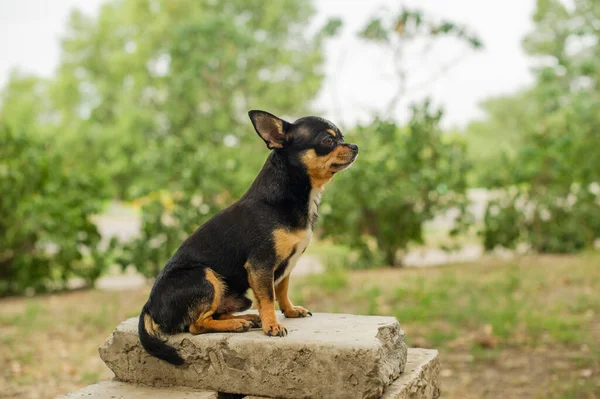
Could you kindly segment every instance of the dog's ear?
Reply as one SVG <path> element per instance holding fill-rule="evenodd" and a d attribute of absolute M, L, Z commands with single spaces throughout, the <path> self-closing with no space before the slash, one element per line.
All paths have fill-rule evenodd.
<path fill-rule="evenodd" d="M 282 148 L 285 142 L 287 129 L 291 126 L 289 123 L 265 111 L 251 110 L 248 114 L 258 135 L 264 140 L 269 149 Z"/>

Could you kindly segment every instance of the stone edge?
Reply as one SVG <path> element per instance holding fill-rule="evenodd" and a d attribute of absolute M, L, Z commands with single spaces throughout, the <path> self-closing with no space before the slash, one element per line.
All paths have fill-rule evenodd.
<path fill-rule="evenodd" d="M 437 350 L 416 348 L 409 348 L 405 371 L 391 385 L 387 387 L 380 399 L 435 399 L 439 398 L 441 393 L 439 377 L 440 371 L 440 365 L 439 354 Z M 255 396 L 247 396 L 243 399 L 271 399 L 271 398 Z"/>
<path fill-rule="evenodd" d="M 114 377 L 113 379 L 103 380 L 66 394 L 62 396 L 57 396 L 56 399 L 69 399 L 85 397 L 98 398 L 102 398 L 102 390 L 114 388 L 124 385 L 137 387 L 142 390 L 154 391 L 155 394 L 159 394 L 164 391 L 167 391 L 170 399 L 179 399 L 175 395 L 180 392 L 181 396 L 181 399 L 191 399 L 190 394 L 201 399 L 218 399 L 218 393 L 215 391 L 203 390 L 186 387 L 175 386 L 173 387 L 154 387 L 141 384 L 137 384 L 120 381 Z M 110 398 L 115 398 L 117 397 L 111 394 Z M 105 397 L 109 399 L 108 392 Z M 161 396 L 152 396 L 156 398 Z"/>
<path fill-rule="evenodd" d="M 413 348 L 409 348 L 406 366 L 406 371 L 397 378 L 385 391 L 381 399 L 436 399 L 440 397 L 440 383 L 439 379 L 440 367 L 439 355 L 437 350 Z M 171 387 L 167 389 L 172 393 L 175 391 L 180 391 L 183 397 L 189 397 L 189 393 L 207 394 L 207 398 L 217 398 L 217 393 L 213 391 L 206 391 L 183 387 Z M 125 384 L 115 379 L 111 380 L 105 380 L 58 398 L 64 399 L 75 398 L 78 393 L 83 393 L 106 384 Z M 165 388 L 156 388 L 143 385 L 139 385 L 141 388 L 160 391 Z M 269 398 L 253 396 L 247 396 L 243 399 L 269 399 Z M 138 385 L 136 384 L 125 383 L 129 385 Z"/>
<path fill-rule="evenodd" d="M 388 387 L 381 398 L 382 399 L 436 399 L 440 397 L 440 364 L 439 353 L 437 350 L 416 348 L 410 348 L 408 351 L 408 357 L 405 372 Z"/>

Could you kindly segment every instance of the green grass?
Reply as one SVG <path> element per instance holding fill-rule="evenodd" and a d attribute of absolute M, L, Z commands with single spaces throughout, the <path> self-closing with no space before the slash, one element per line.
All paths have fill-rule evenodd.
<path fill-rule="evenodd" d="M 328 293 L 334 293 L 339 291 L 348 286 L 348 280 L 347 273 L 339 267 L 332 267 L 327 269 L 325 273 L 318 275 L 311 275 L 307 276 L 302 284 L 314 287 L 317 287 Z"/>
<path fill-rule="evenodd" d="M 306 252 L 308 254 L 315 255 L 319 256 L 322 261 L 328 265 L 342 266 L 350 252 L 350 248 L 343 246 L 338 245 L 334 245 L 326 241 L 318 240 L 320 241 L 316 241 L 309 246 Z"/>
<path fill-rule="evenodd" d="M 379 282 L 370 277 L 370 273 L 362 273 L 363 278 L 351 285 L 339 269 L 333 269 L 320 276 L 313 276 L 306 283 L 309 287 L 321 289 L 334 297 L 328 302 L 338 302 L 350 292 L 356 305 L 353 310 L 365 314 L 377 314 L 382 312 L 396 316 L 399 320 L 425 327 L 431 323 L 442 321 L 449 326 L 449 331 L 443 334 L 438 331 L 427 329 L 425 337 L 432 343 L 441 344 L 449 341 L 439 337 L 455 336 L 458 330 L 477 329 L 485 325 L 490 325 L 494 336 L 504 344 L 514 344 L 515 331 L 522 330 L 528 337 L 527 343 L 532 346 L 540 344 L 542 339 L 565 344 L 573 344 L 591 339 L 588 330 L 580 327 L 586 324 L 586 315 L 600 313 L 600 302 L 594 292 L 600 292 L 600 278 L 594 263 L 600 264 L 600 255 L 594 254 L 583 256 L 581 262 L 570 267 L 562 264 L 557 268 L 547 269 L 526 263 L 511 263 L 500 266 L 479 267 L 472 265 L 467 265 L 437 268 L 429 274 L 423 271 L 389 272 L 396 275 Z M 587 287 L 582 293 L 581 286 Z"/>
<path fill-rule="evenodd" d="M 39 300 L 35 299 L 27 299 L 26 304 L 22 312 L 15 314 L 0 314 L 0 325 L 8 325 L 22 329 L 25 334 L 29 334 L 31 330 L 26 327 L 42 323 L 42 327 L 47 325 L 46 321 L 41 317 L 45 310 Z M 2 338 L 6 339 L 10 339 L 10 335 Z"/>
<path fill-rule="evenodd" d="M 599 359 L 600 347 L 600 294 L 600 253 L 592 252 L 577 256 L 532 256 L 507 262 L 498 260 L 428 269 L 350 271 L 345 278 L 335 267 L 321 276 L 314 276 L 295 287 L 293 298 L 303 299 L 298 302 L 310 309 L 349 313 L 394 315 L 406 331 L 409 344 L 441 349 L 443 353 L 465 352 L 473 356 L 475 364 L 501 362 L 508 352 L 534 356 L 538 353 L 564 353 L 575 354 L 569 361 L 574 369 L 583 367 L 600 369 Z M 571 376 L 555 392 L 544 397 L 558 397 L 572 389 L 586 393 L 577 397 L 596 397 L 600 386 Z"/>
<path fill-rule="evenodd" d="M 342 265 L 348 250 L 320 243 L 312 252 L 322 254 L 328 267 L 323 274 L 301 278 L 292 276 L 292 301 L 315 312 L 326 312 L 392 315 L 398 318 L 411 346 L 432 347 L 440 350 L 443 369 L 452 371 L 452 376 L 443 379 L 444 398 L 483 397 L 600 398 L 600 309 L 600 253 L 595 252 L 574 256 L 532 256 L 512 261 L 486 260 L 477 263 L 418 269 L 377 269 L 347 272 Z M 56 397 L 101 379 L 110 378 L 111 374 L 98 358 L 97 348 L 120 321 L 137 315 L 147 297 L 149 287 L 138 290 L 120 291 L 82 291 L 29 298 L 14 298 L 0 301 L 0 392 L 9 396 Z M 494 378 L 485 378 L 490 369 L 496 373 Z M 591 376 L 585 377 L 586 370 L 594 370 Z"/>
<path fill-rule="evenodd" d="M 110 378 L 112 373 L 104 366 L 98 356 L 97 348 L 120 321 L 124 320 L 129 315 L 138 313 L 148 293 L 148 287 L 140 290 L 128 291 L 79 291 L 26 298 L 11 298 L 0 301 L 0 376 L 0 396 L 15 397 L 53 398 L 74 390 L 102 379 Z"/>

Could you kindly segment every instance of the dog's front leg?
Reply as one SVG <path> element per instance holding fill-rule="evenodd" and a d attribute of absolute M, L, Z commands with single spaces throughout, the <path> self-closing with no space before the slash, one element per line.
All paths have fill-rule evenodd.
<path fill-rule="evenodd" d="M 277 301 L 280 309 L 286 318 L 297 318 L 301 317 L 312 316 L 312 313 L 306 309 L 300 306 L 294 306 L 289 298 L 288 294 L 289 280 L 289 276 L 287 276 L 275 287 Z"/>
<path fill-rule="evenodd" d="M 287 335 L 287 330 L 283 325 L 278 322 L 275 312 L 275 307 L 274 302 L 275 298 L 274 279 L 272 268 L 258 266 L 247 263 L 246 266 L 250 287 L 253 291 L 258 307 L 263 330 L 268 336 L 280 336 L 282 337 Z"/>

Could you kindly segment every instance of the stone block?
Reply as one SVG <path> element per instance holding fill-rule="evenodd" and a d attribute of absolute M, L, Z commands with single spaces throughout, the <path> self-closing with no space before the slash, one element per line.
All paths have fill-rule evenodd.
<path fill-rule="evenodd" d="M 130 319 L 122 323 L 99 349 L 100 356 L 119 380 L 159 387 L 180 386 L 223 392 L 260 396 L 283 397 L 287 399 L 308 398 L 354 399 L 379 398 L 387 387 L 404 371 L 407 351 L 404 334 L 395 318 L 391 317 L 317 313 L 312 317 L 297 319 L 281 319 L 290 332 L 286 338 L 267 337 L 259 328 L 245 333 L 218 333 L 193 336 L 189 334 L 178 334 L 170 337 L 168 343 L 179 351 L 186 363 L 181 366 L 173 366 L 146 353 L 140 345 L 137 332 L 137 318 Z"/>
<path fill-rule="evenodd" d="M 418 349 L 409 348 L 405 370 L 391 385 L 387 387 L 381 399 L 436 399 L 440 397 L 440 384 L 439 380 L 440 366 L 438 350 Z M 251 396 L 247 396 L 243 399 L 270 399 L 267 397 Z"/>
<path fill-rule="evenodd" d="M 176 387 L 162 388 L 149 387 L 122 382 L 114 380 L 107 380 L 91 385 L 62 397 L 62 399 L 76 399 L 80 398 L 91 399 L 148 399 L 152 398 L 169 399 L 218 399 L 217 392 Z"/>
<path fill-rule="evenodd" d="M 437 350 L 419 349 L 415 348 L 413 349 L 408 349 L 407 363 L 404 371 L 385 391 L 381 399 L 436 399 L 440 397 L 440 362 Z"/>

